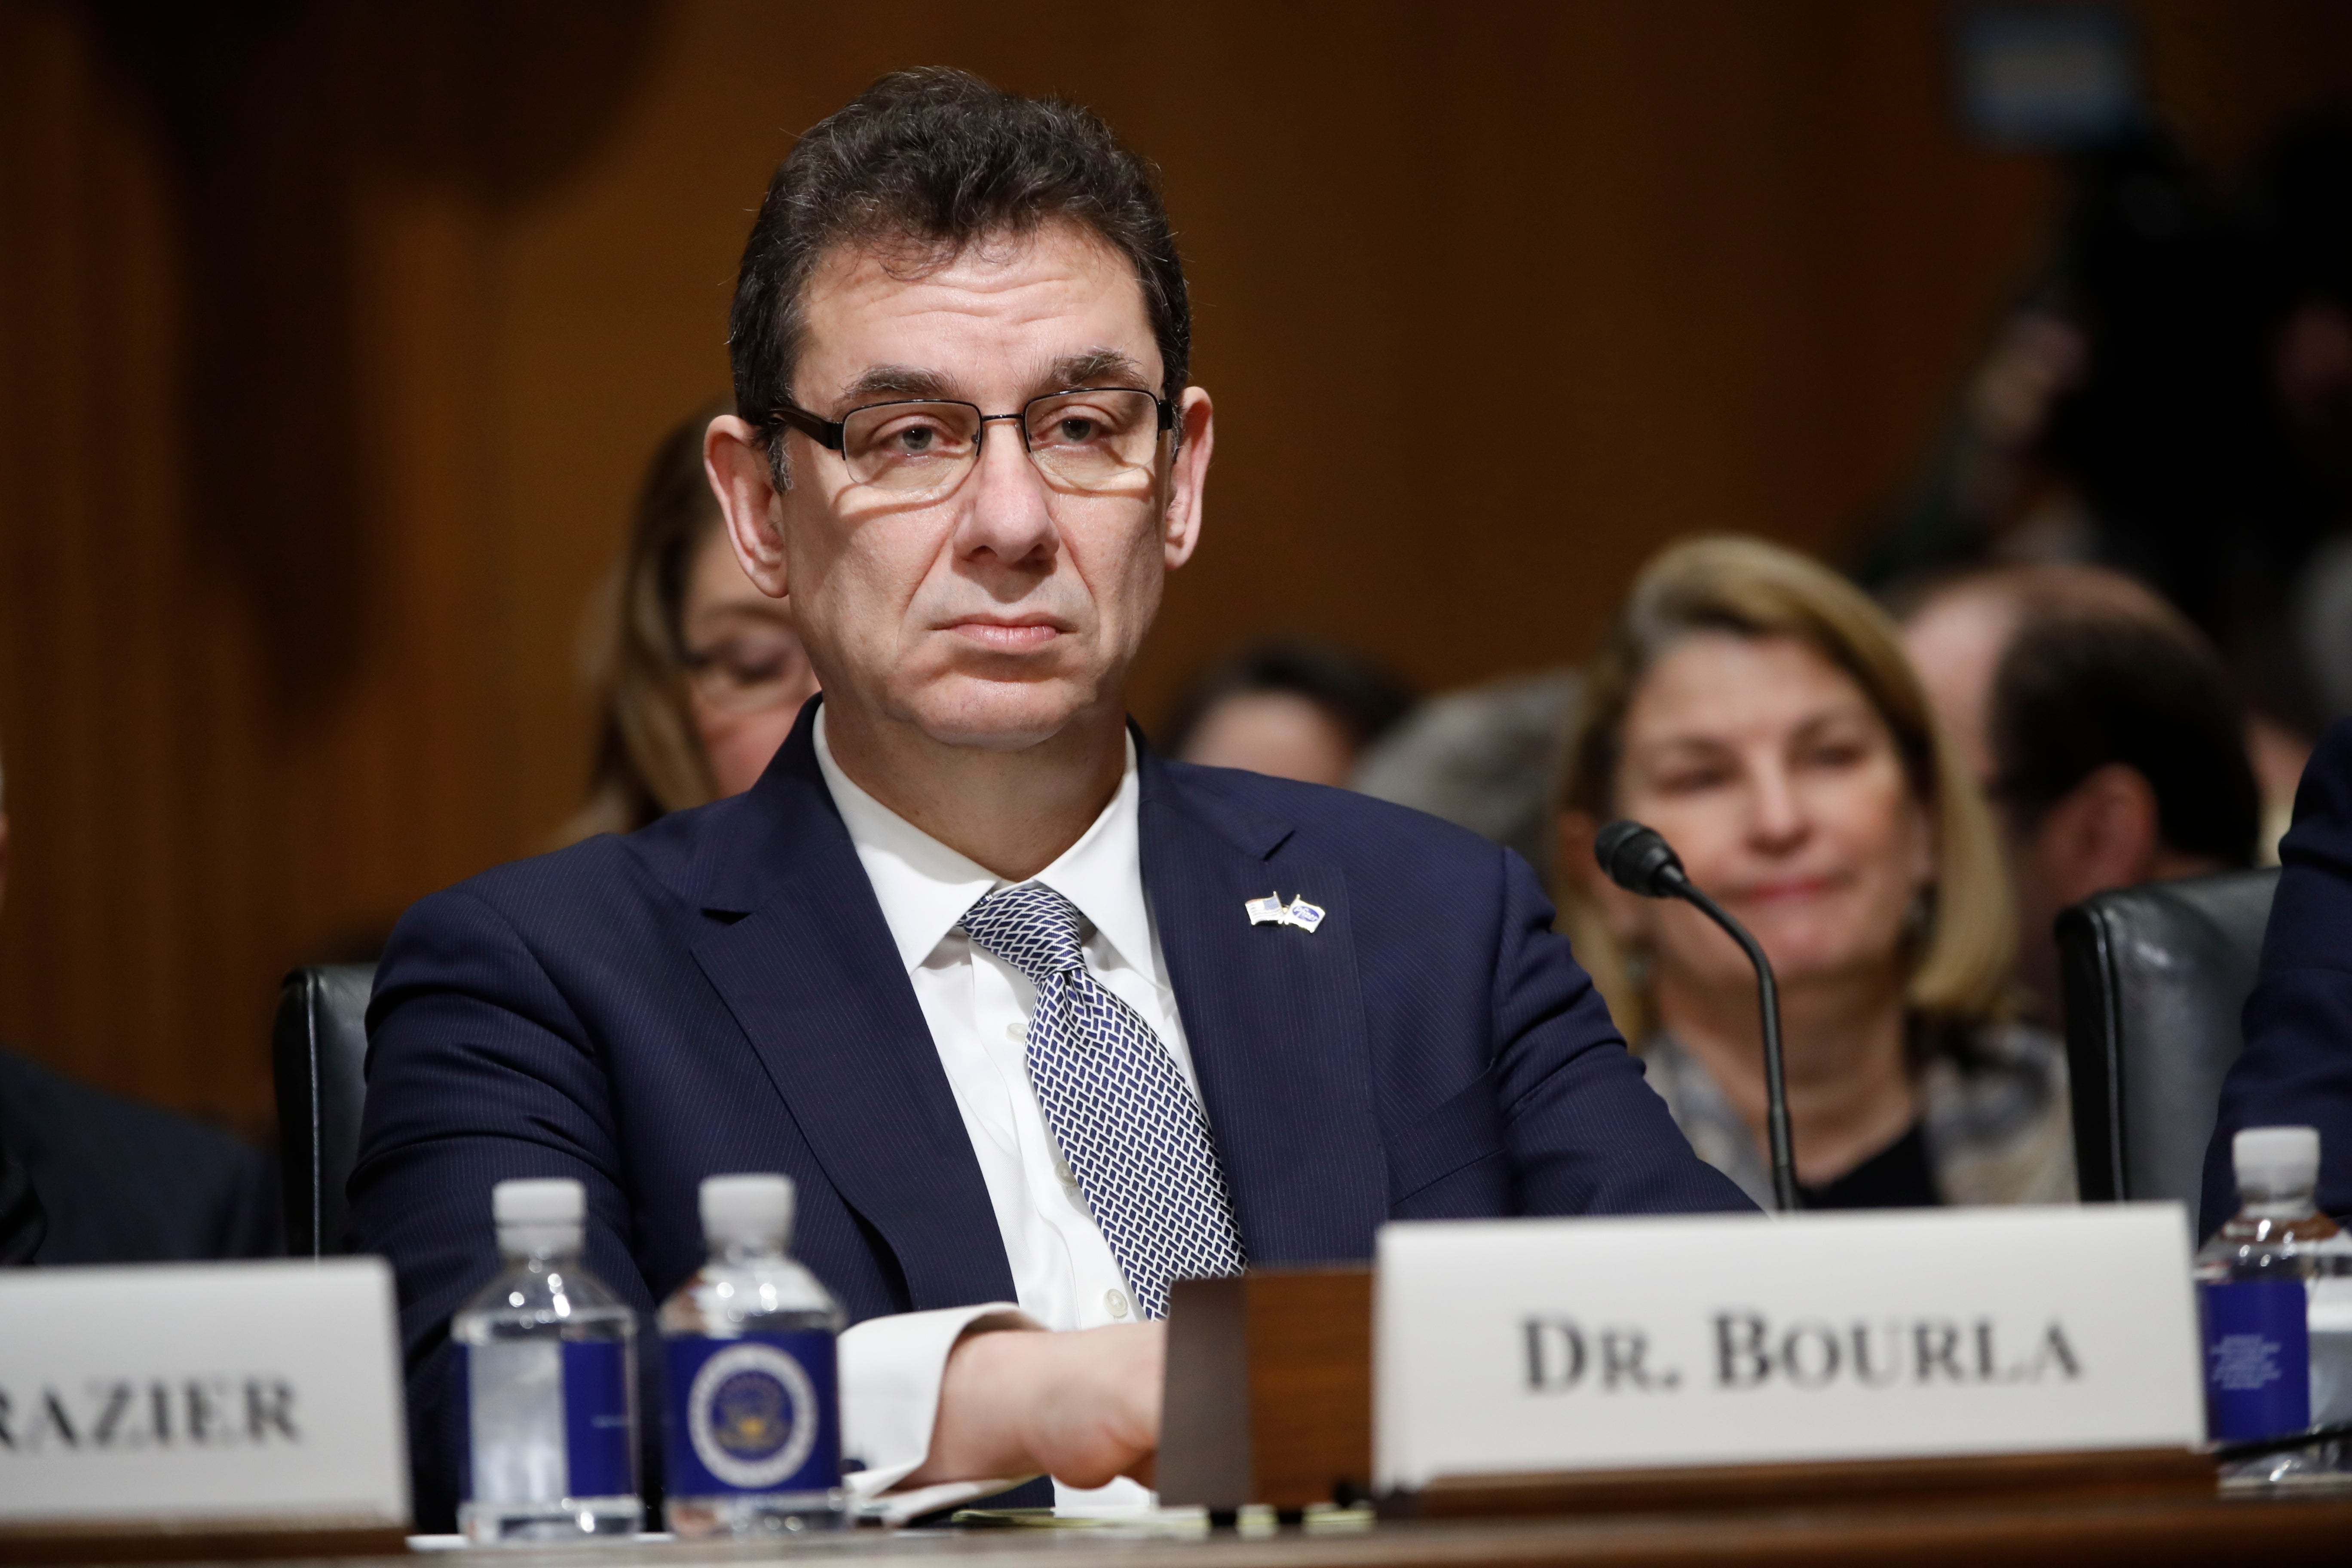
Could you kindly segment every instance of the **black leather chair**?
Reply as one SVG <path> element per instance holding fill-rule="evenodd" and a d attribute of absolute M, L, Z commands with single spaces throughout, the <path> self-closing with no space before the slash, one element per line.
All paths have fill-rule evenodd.
<path fill-rule="evenodd" d="M 272 1050 L 289 1254 L 320 1258 L 348 1251 L 345 1186 L 354 1163 L 364 1094 L 365 1016 L 376 967 L 372 963 L 310 965 L 287 975 L 273 1029 Z"/>
<path fill-rule="evenodd" d="M 2057 920 L 2078 1179 L 2084 1201 L 2179 1200 L 2197 1222 L 2206 1148 L 2215 1124 L 2221 1082 L 2242 1047 L 2241 1015 L 2254 981 L 2278 872 L 2264 868 L 2158 883 L 2105 892 L 2063 911 Z"/>

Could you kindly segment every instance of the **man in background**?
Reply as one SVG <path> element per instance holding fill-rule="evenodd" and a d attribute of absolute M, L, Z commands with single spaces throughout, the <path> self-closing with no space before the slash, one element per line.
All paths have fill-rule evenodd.
<path fill-rule="evenodd" d="M 2261 797 L 2247 754 L 2245 719 L 2212 647 L 2183 618 L 2131 579 L 2095 567 L 2041 564 L 1970 574 L 1935 587 L 1906 617 L 1906 644 L 1943 717 L 1984 784 L 2003 826 L 2020 921 L 2020 975 L 2043 1017 L 2055 1016 L 2060 994 L 2053 924 L 2059 910 L 2105 889 L 2248 866 L 2254 860 L 2261 829 Z"/>
<path fill-rule="evenodd" d="M 10 1051 L 0 1050 L 0 1264 L 93 1264 L 271 1257 L 282 1253 L 282 1215 L 275 1175 L 268 1157 L 226 1133 L 180 1116 L 100 1091 Z M 10 839 L 4 793 L 0 793 L 0 896 L 5 889 Z"/>

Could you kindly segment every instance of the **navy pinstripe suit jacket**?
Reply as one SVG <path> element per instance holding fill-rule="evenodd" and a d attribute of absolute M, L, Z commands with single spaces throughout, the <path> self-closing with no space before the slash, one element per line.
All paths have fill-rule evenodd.
<path fill-rule="evenodd" d="M 700 1263 L 697 1185 L 707 1173 L 780 1169 L 799 1185 L 795 1250 L 858 1318 L 1013 1297 L 992 1205 L 922 1014 L 814 753 L 814 700 L 770 769 L 747 795 L 491 871 L 420 902 L 401 921 L 380 966 L 370 1017 L 369 1089 L 350 1213 L 361 1247 L 388 1256 L 398 1275 L 423 1522 L 448 1517 L 457 1413 L 444 1346 L 449 1316 L 497 1267 L 488 1190 L 508 1176 L 572 1176 L 586 1184 L 591 1268 L 646 1310 Z M 1744 1194 L 1695 1156 L 1627 1052 L 1525 861 L 1436 819 L 1341 791 L 1161 761 L 1139 743 L 1142 874 L 1250 1258 L 1262 1266 L 1368 1258 L 1384 1219 L 1748 1209 Z M 1315 932 L 1249 921 L 1245 901 L 1303 895 L 1328 912 Z"/>

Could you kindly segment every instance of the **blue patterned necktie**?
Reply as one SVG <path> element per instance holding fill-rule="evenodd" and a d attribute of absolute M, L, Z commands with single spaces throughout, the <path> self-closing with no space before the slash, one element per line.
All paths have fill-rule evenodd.
<path fill-rule="evenodd" d="M 960 923 L 974 942 L 1028 977 L 1036 988 L 1036 1006 L 1026 1035 L 1026 1062 L 1045 1118 L 1129 1284 L 1143 1318 L 1163 1318 L 1171 1280 L 1241 1273 L 1246 1262 L 1225 1179 L 1202 1109 L 1162 1042 L 1134 1009 L 1098 983 L 1084 967 L 1076 907 L 1048 887 L 1031 882 L 1000 889 L 976 901 Z"/>

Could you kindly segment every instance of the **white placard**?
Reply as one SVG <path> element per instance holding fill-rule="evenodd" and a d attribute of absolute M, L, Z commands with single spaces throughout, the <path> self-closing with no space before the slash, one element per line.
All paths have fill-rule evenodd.
<path fill-rule="evenodd" d="M 1435 1476 L 2197 1445 L 2204 1432 L 2187 1216 L 2177 1203 L 2095 1206 L 1817 1214 L 1777 1218 L 1700 1216 L 1391 1224 L 1380 1233 L 1376 1303 L 1376 1471 L 1383 1488 L 1416 1488 Z"/>
<path fill-rule="evenodd" d="M 365 1258 L 15 1270 L 0 1275 L 0 1524 L 117 1519 L 331 1519 L 339 1522 L 406 1525 L 411 1512 L 392 1278 L 382 1259 Z"/>

